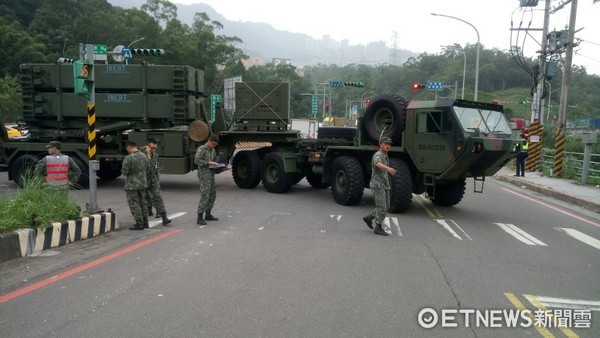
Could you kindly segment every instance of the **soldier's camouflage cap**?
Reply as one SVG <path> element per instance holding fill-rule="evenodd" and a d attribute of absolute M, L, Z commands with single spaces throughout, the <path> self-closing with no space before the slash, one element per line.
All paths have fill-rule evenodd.
<path fill-rule="evenodd" d="M 51 141 L 44 147 L 48 148 L 55 147 L 60 149 L 61 145 L 62 144 L 58 141 Z"/>
<path fill-rule="evenodd" d="M 393 144 L 392 141 L 393 140 L 389 137 L 382 137 L 380 141 L 380 143 L 386 143 Z"/>

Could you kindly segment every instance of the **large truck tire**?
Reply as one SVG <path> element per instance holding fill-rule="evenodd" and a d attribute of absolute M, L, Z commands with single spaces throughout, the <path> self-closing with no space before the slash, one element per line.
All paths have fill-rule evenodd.
<path fill-rule="evenodd" d="M 30 178 L 31 178 L 36 165 L 39 160 L 33 155 L 26 154 L 20 156 L 13 161 L 10 165 L 9 171 L 13 181 L 22 188 L 25 182 Z"/>
<path fill-rule="evenodd" d="M 447 184 L 436 184 L 435 189 L 434 199 L 431 199 L 433 203 L 440 206 L 453 206 L 459 203 L 462 199 L 464 195 L 465 191 L 466 183 L 466 179 L 460 179 L 462 180 L 453 181 Z"/>
<path fill-rule="evenodd" d="M 390 166 L 396 169 L 396 175 L 392 176 L 390 181 L 391 185 L 389 213 L 401 213 L 409 209 L 412 202 L 412 189 L 413 185 L 411 172 L 408 166 L 403 160 L 396 158 L 390 158 Z"/>
<path fill-rule="evenodd" d="M 354 137 L 356 137 L 357 131 L 357 127 L 343 127 L 319 127 L 317 134 L 317 139 L 330 139 L 332 138 L 337 139 L 341 139 L 349 141 L 353 141 Z"/>
<path fill-rule="evenodd" d="M 331 190 L 334 198 L 337 203 L 343 205 L 353 205 L 359 202 L 362 198 L 364 187 L 364 180 L 361 166 L 357 158 L 349 156 L 340 156 L 333 161 L 331 169 Z"/>
<path fill-rule="evenodd" d="M 306 176 L 306 179 L 310 185 L 312 187 L 316 189 L 324 189 L 330 187 L 330 183 L 323 183 L 322 180 L 322 174 L 317 174 L 313 173 L 311 169 L 309 169 Z"/>
<path fill-rule="evenodd" d="M 275 193 L 283 193 L 288 191 L 294 183 L 296 178 L 295 173 L 285 173 L 282 154 L 278 152 L 271 152 L 264 156 L 261 165 L 261 177 L 263 185 L 268 192 Z"/>
<path fill-rule="evenodd" d="M 73 154 L 65 154 L 67 155 L 74 160 L 74 161 L 80 169 L 81 170 L 81 174 L 78 181 L 74 183 L 76 185 L 72 188 L 79 189 L 85 189 L 89 188 L 89 168 L 87 162 L 86 162 L 82 160 L 77 156 Z"/>
<path fill-rule="evenodd" d="M 401 145 L 402 134 L 405 128 L 406 120 L 406 109 L 408 105 L 408 101 L 399 96 L 390 94 L 385 94 L 376 97 L 368 107 L 365 113 L 364 121 L 368 139 L 372 144 L 378 144 L 381 136 L 386 136 L 391 138 L 394 144 Z"/>
<path fill-rule="evenodd" d="M 121 176 L 122 162 L 109 162 L 103 161 L 105 162 L 100 162 L 100 167 L 97 172 L 97 176 L 102 180 L 112 180 L 117 178 Z"/>
<path fill-rule="evenodd" d="M 253 189 L 259 185 L 261 178 L 261 168 L 260 170 L 261 162 L 258 153 L 254 151 L 240 151 L 235 156 L 232 162 L 232 173 L 234 181 L 239 188 L 246 189 Z"/>

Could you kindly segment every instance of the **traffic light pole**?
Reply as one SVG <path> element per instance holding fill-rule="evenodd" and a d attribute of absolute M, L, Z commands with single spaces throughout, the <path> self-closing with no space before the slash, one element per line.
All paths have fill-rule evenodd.
<path fill-rule="evenodd" d="M 94 74 L 95 68 L 92 65 L 89 77 L 92 84 L 90 88 L 87 105 L 88 121 L 88 153 L 89 161 L 88 165 L 89 169 L 89 181 L 90 199 L 87 205 L 87 210 L 88 214 L 93 214 L 101 212 L 103 211 L 99 209 L 97 202 L 97 180 L 96 171 L 99 170 L 99 163 L 96 159 L 96 148 L 95 115 L 95 78 Z M 93 44 L 86 44 L 85 62 L 93 65 L 94 61 Z"/>

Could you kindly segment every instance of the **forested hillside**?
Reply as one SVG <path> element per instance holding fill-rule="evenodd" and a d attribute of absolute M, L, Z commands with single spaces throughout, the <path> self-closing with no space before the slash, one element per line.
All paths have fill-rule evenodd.
<path fill-rule="evenodd" d="M 109 50 L 118 45 L 126 45 L 143 37 L 134 47 L 163 48 L 167 54 L 159 57 L 135 57 L 133 63 L 148 62 L 158 64 L 184 64 L 205 70 L 207 95 L 221 93 L 223 79 L 234 76 L 242 76 L 247 81 L 290 81 L 292 90 L 292 109 L 294 117 L 310 117 L 310 97 L 303 94 L 326 90 L 331 96 L 331 112 L 337 116 L 345 116 L 349 106 L 363 98 L 381 93 L 395 93 L 411 98 L 433 98 L 433 93 L 425 90 L 414 92 L 410 84 L 417 82 L 440 81 L 456 87 L 448 90 L 444 95 L 461 97 L 464 56 L 467 62 L 464 94 L 466 99 L 473 99 L 475 45 L 461 46 L 457 44 L 445 47 L 440 54 L 422 54 L 400 66 L 385 65 L 371 66 L 355 64 L 345 66 L 313 64 L 299 69 L 291 65 L 266 65 L 245 69 L 240 60 L 246 57 L 239 47 L 241 39 L 221 34 L 222 25 L 204 13 L 195 13 L 193 25 L 182 24 L 177 18 L 175 4 L 165 0 L 150 0 L 140 8 L 126 9 L 110 5 L 106 0 L 4 0 L 0 6 L 0 120 L 16 120 L 20 114 L 19 82 L 18 77 L 19 63 L 54 62 L 61 56 L 78 59 L 78 43 L 108 44 Z M 486 49 L 484 45 L 480 53 L 479 88 L 479 101 L 497 100 L 506 107 L 507 115 L 529 118 L 531 92 L 535 84 L 530 71 L 535 69 L 532 59 L 516 59 L 509 53 L 495 49 Z M 600 117 L 600 77 L 587 74 L 584 68 L 574 66 L 569 93 L 568 118 Z M 550 96 L 550 115 L 557 115 L 561 84 L 560 70 L 558 75 L 549 81 L 545 92 Z M 331 80 L 360 81 L 366 85 L 362 88 L 325 88 L 316 84 Z"/>

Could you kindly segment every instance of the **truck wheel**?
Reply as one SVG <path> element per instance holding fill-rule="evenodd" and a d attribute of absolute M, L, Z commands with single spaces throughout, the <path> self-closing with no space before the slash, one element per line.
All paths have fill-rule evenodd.
<path fill-rule="evenodd" d="M 235 156 L 232 163 L 232 173 L 234 181 L 239 188 L 246 189 L 254 189 L 260 182 L 260 165 L 261 163 L 259 155 L 254 151 L 240 151 Z"/>
<path fill-rule="evenodd" d="M 282 154 L 278 152 L 271 152 L 264 156 L 261 165 L 261 177 L 263 185 L 268 192 L 275 193 L 283 193 L 289 190 L 295 181 L 295 173 L 285 173 Z"/>
<path fill-rule="evenodd" d="M 390 166 L 397 170 L 396 175 L 392 176 L 390 181 L 391 185 L 390 204 L 389 212 L 394 213 L 400 213 L 405 211 L 411 206 L 412 196 L 412 178 L 410 170 L 407 164 L 400 159 L 394 158 L 390 158 Z"/>
<path fill-rule="evenodd" d="M 38 161 L 37 157 L 30 155 L 23 155 L 13 161 L 9 169 L 10 171 L 10 175 L 15 183 L 21 187 L 23 187 L 24 183 L 33 175 L 33 172 Z"/>
<path fill-rule="evenodd" d="M 463 197 L 465 192 L 466 180 L 462 179 L 445 184 L 436 184 L 435 189 L 434 199 L 432 199 L 432 202 L 437 205 L 444 206 L 452 206 L 457 204 L 461 201 Z"/>
<path fill-rule="evenodd" d="M 100 168 L 97 172 L 98 177 L 103 180 L 112 180 L 117 178 L 121 176 L 122 163 L 120 162 L 100 162 Z"/>
<path fill-rule="evenodd" d="M 75 189 L 85 189 L 89 188 L 89 168 L 87 163 L 79 158 L 77 155 L 71 154 L 66 154 L 70 156 L 81 170 L 81 174 L 79 180 L 76 182 Z"/>
<path fill-rule="evenodd" d="M 377 145 L 384 129 L 383 136 L 391 137 L 394 144 L 401 145 L 402 134 L 405 128 L 406 118 L 406 108 L 409 102 L 399 96 L 388 94 L 377 96 L 366 110 L 364 119 L 365 127 L 369 141 Z"/>
<path fill-rule="evenodd" d="M 359 162 L 356 158 L 348 156 L 340 156 L 334 160 L 332 164 L 331 181 L 331 190 L 334 198 L 337 203 L 343 205 L 352 205 L 358 203 L 362 198 L 364 187 L 364 180 L 361 166 Z"/>
<path fill-rule="evenodd" d="M 307 172 L 306 178 L 311 187 L 318 189 L 324 189 L 330 187 L 330 183 L 323 183 L 322 180 L 322 174 L 317 174 L 313 173 L 311 169 L 308 169 L 308 174 Z"/>

